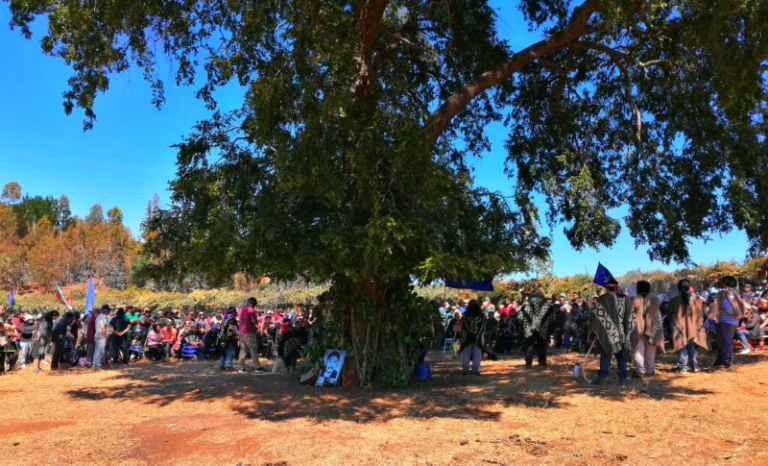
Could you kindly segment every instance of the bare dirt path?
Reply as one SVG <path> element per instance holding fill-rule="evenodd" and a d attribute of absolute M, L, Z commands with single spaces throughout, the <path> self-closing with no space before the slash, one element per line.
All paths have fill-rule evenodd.
<path fill-rule="evenodd" d="M 296 375 L 281 373 L 263 375 L 222 373 L 211 362 L 175 363 L 139 363 L 130 368 L 96 373 L 83 370 L 35 374 L 29 368 L 0 378 L 0 465 L 291 465 L 713 465 L 768 464 L 765 434 L 761 429 L 768 413 L 768 357 L 761 355 L 740 356 L 732 371 L 680 375 L 673 373 L 673 358 L 662 357 L 659 375 L 645 382 L 632 381 L 622 390 L 614 381 L 599 389 L 571 376 L 573 363 L 584 356 L 569 353 L 553 354 L 548 367 L 526 369 L 519 357 L 485 363 L 482 377 L 462 376 L 456 361 L 439 353 L 430 353 L 434 379 L 403 390 L 343 390 L 299 385 Z M 593 377 L 597 362 L 593 359 L 587 366 Z"/>

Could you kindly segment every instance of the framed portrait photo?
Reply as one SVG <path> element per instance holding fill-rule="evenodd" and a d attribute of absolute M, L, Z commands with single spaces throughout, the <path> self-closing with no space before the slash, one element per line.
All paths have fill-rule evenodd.
<path fill-rule="evenodd" d="M 329 349 L 325 352 L 324 361 L 324 367 L 319 376 L 316 383 L 316 386 L 337 386 L 345 359 L 346 351 Z"/>

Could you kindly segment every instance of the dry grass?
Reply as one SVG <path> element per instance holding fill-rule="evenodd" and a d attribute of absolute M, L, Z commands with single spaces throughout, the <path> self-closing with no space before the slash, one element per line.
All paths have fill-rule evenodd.
<path fill-rule="evenodd" d="M 33 374 L 30 369 L 0 378 L 0 396 L 4 408 L 0 418 L 0 465 L 266 465 L 620 465 L 703 465 L 768 464 L 768 459 L 760 429 L 766 411 L 768 359 L 760 355 L 738 357 L 738 365 L 730 372 L 705 372 L 683 376 L 672 373 L 672 357 L 662 358 L 660 375 L 645 383 L 633 381 L 623 390 L 613 382 L 599 389 L 571 377 L 572 366 L 579 356 L 565 353 L 550 356 L 550 367 L 525 369 L 519 357 L 485 364 L 482 377 L 462 376 L 454 360 L 432 352 L 433 381 L 418 383 L 406 390 L 349 391 L 298 385 L 297 376 L 284 373 L 262 375 L 221 373 L 210 363 L 142 363 L 125 370 Z M 586 368 L 596 370 L 595 359 Z"/>

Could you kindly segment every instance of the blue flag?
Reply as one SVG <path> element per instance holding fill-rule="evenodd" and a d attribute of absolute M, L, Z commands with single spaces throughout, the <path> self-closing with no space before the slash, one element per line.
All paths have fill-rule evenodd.
<path fill-rule="evenodd" d="M 445 286 L 450 288 L 463 289 L 468 289 L 478 291 L 486 291 L 490 292 L 495 291 L 491 280 L 470 281 L 456 280 L 445 280 Z"/>
<path fill-rule="evenodd" d="M 94 286 L 91 278 L 89 275 L 85 307 L 84 312 L 86 314 L 91 313 L 95 304 L 96 298 Z"/>
<path fill-rule="evenodd" d="M 14 297 L 14 288 L 11 288 L 10 292 L 7 297 L 9 303 L 9 307 L 13 307 L 15 302 Z"/>
<path fill-rule="evenodd" d="M 608 282 L 613 280 L 615 281 L 614 277 L 608 269 L 599 262 L 598 267 L 593 280 L 594 283 L 603 287 L 607 287 Z"/>

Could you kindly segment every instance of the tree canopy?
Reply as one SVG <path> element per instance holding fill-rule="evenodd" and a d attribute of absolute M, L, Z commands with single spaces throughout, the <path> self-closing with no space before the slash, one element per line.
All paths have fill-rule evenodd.
<path fill-rule="evenodd" d="M 42 15 L 49 20 L 41 45 L 44 53 L 64 59 L 74 71 L 63 101 L 66 113 L 82 108 L 85 128 L 93 127 L 96 94 L 107 90 L 112 76 L 135 66 L 153 86 L 153 104 L 162 105 L 164 85 L 157 63 L 170 56 L 176 84 L 197 86 L 197 95 L 213 113 L 178 144 L 178 177 L 172 184 L 172 206 L 154 210 L 145 228 L 150 234 L 148 272 L 161 279 L 197 272 L 215 284 L 238 272 L 284 278 L 331 279 L 340 286 L 337 303 L 356 290 L 383 303 L 388 292 L 414 277 L 428 283 L 439 277 L 474 279 L 525 269 L 531 259 L 545 259 L 550 243 L 536 230 L 539 216 L 532 195 L 544 194 L 550 224 L 562 224 L 574 248 L 612 246 L 621 226 L 616 207 L 627 207 L 626 227 L 654 260 L 688 259 L 687 241 L 739 227 L 746 230 L 754 252 L 768 248 L 768 213 L 759 205 L 768 193 L 768 155 L 765 148 L 768 41 L 768 2 L 744 0 L 519 0 L 514 4 L 541 39 L 518 51 L 500 37 L 498 13 L 484 0 L 309 0 L 147 1 L 8 0 L 13 14 L 11 25 L 31 37 L 30 22 Z M 496 120 L 506 124 L 507 172 L 515 188 L 512 200 L 475 185 L 466 162 L 490 149 L 485 127 Z M 220 108 L 215 90 L 234 81 L 246 90 L 238 108 Z M 377 321 L 373 311 L 348 311 L 368 323 Z"/>

